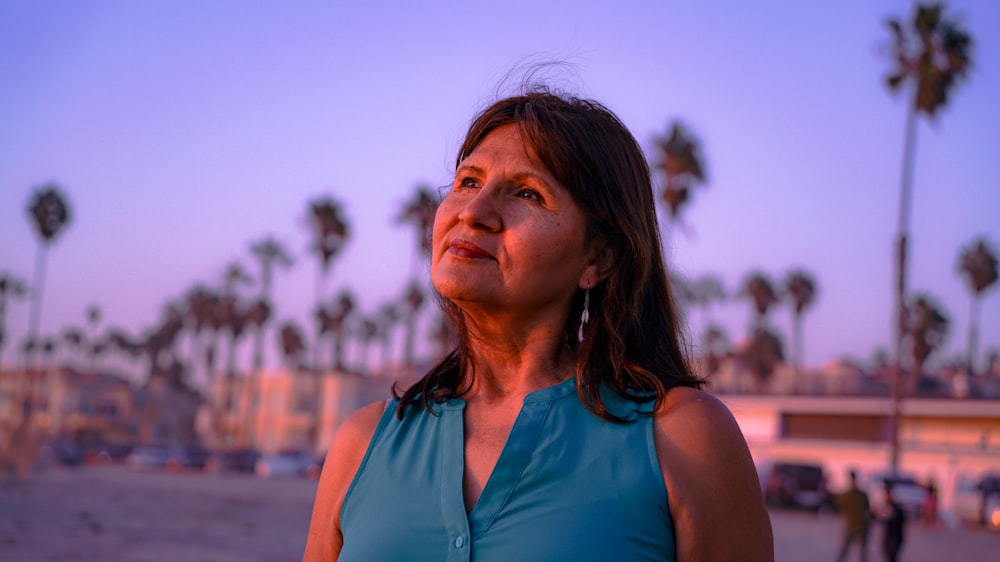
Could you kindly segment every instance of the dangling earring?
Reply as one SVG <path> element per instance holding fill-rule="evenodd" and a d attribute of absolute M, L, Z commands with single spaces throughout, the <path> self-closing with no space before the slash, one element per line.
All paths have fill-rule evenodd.
<path fill-rule="evenodd" d="M 589 320 L 589 289 L 586 288 L 580 325 L 578 331 L 578 342 L 582 343 L 584 340 L 584 330 Z"/>

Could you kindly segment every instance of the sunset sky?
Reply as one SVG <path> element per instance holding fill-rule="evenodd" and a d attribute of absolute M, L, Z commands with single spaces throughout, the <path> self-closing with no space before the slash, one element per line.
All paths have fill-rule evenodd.
<path fill-rule="evenodd" d="M 889 347 L 893 279 L 892 248 L 897 222 L 905 107 L 903 97 L 888 94 L 882 80 L 890 67 L 886 16 L 909 17 L 911 2 L 859 0 L 820 3 L 780 0 L 746 3 L 722 1 L 293 2 L 197 1 L 89 2 L 12 0 L 0 3 L 0 271 L 32 282 L 37 241 L 25 210 L 33 188 L 52 180 L 62 186 L 72 205 L 72 223 L 50 250 L 41 333 L 54 335 L 70 324 L 83 326 L 88 305 L 103 310 L 103 327 L 118 326 L 138 335 L 155 325 L 164 306 L 198 283 L 218 286 L 230 261 L 257 272 L 248 246 L 270 234 L 285 244 L 297 261 L 275 280 L 276 321 L 295 319 L 310 332 L 318 263 L 308 252 L 307 205 L 325 194 L 341 202 L 353 233 L 324 290 L 328 297 L 345 288 L 356 292 L 362 313 L 373 314 L 384 301 L 399 298 L 412 274 L 427 275 L 415 256 L 415 232 L 394 219 L 417 186 L 448 185 L 457 147 L 473 114 L 492 100 L 505 73 L 523 60 L 564 60 L 556 85 L 601 101 L 620 116 L 655 162 L 654 141 L 678 118 L 701 139 L 709 183 L 697 191 L 680 227 L 666 235 L 669 266 L 686 277 L 718 274 L 732 294 L 751 270 L 761 270 L 779 281 L 794 267 L 805 268 L 819 281 L 818 299 L 805 318 L 805 360 L 814 367 L 841 356 L 868 360 L 877 347 Z M 971 298 L 956 268 L 959 250 L 981 235 L 1000 248 L 1000 2 L 964 0 L 948 4 L 976 41 L 973 71 L 934 123 L 920 122 L 913 198 L 910 285 L 942 302 L 953 326 L 939 361 L 956 357 L 965 350 Z M 27 330 L 30 305 L 23 299 L 9 304 L 3 362 L 10 364 Z M 984 297 L 979 349 L 1000 348 L 1000 289 Z M 736 340 L 747 331 L 751 307 L 735 299 L 711 312 Z M 788 305 L 773 311 L 774 324 L 787 334 L 791 323 Z M 689 315 L 694 343 L 705 321 L 701 311 Z"/>

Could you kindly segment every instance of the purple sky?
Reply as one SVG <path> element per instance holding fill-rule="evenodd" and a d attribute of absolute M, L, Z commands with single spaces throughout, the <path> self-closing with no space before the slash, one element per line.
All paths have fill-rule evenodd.
<path fill-rule="evenodd" d="M 351 288 L 365 314 L 401 295 L 412 272 L 422 270 L 414 256 L 414 232 L 393 220 L 416 186 L 449 184 L 453 155 L 472 114 L 489 101 L 502 74 L 526 56 L 557 58 L 576 65 L 563 82 L 617 111 L 653 159 L 653 140 L 679 118 L 701 139 L 710 180 L 687 210 L 686 229 L 669 234 L 669 263 L 683 275 L 718 274 L 731 293 L 754 268 L 780 279 L 795 266 L 811 271 L 819 283 L 818 300 L 805 318 L 805 359 L 812 366 L 843 356 L 865 359 L 889 342 L 892 301 L 892 247 L 896 226 L 904 121 L 904 100 L 888 94 L 880 81 L 889 67 L 884 17 L 910 15 L 910 2 L 855 0 L 840 2 L 613 2 L 588 7 L 577 1 L 480 3 L 476 2 L 61 2 L 13 0 L 0 6 L 0 270 L 31 282 L 37 240 L 24 210 L 33 188 L 52 179 L 62 185 L 72 204 L 73 223 L 50 251 L 41 331 L 54 334 L 69 324 L 84 325 L 87 306 L 99 305 L 105 322 L 139 334 L 155 324 L 164 305 L 197 283 L 219 285 L 227 263 L 238 260 L 255 273 L 249 243 L 273 234 L 293 253 L 297 263 L 275 279 L 276 320 L 295 319 L 309 327 L 318 264 L 307 252 L 306 206 L 316 196 L 331 195 L 342 202 L 354 235 L 333 270 L 325 293 Z M 935 124 L 920 123 L 913 201 L 911 287 L 934 295 L 946 308 L 953 328 L 940 359 L 950 359 L 965 350 L 970 300 L 956 266 L 958 250 L 981 234 L 1000 247 L 1000 108 L 1000 2 L 967 0 L 949 3 L 976 40 L 975 69 Z M 983 301 L 980 351 L 1000 346 L 1000 291 L 992 290 Z M 735 338 L 747 331 L 750 305 L 735 299 L 712 312 Z M 8 307 L 9 341 L 20 342 L 28 328 L 28 301 Z M 774 324 L 788 331 L 789 307 L 775 310 Z M 691 330 L 700 333 L 703 317 L 695 311 Z M 15 359 L 8 342 L 2 359 Z"/>

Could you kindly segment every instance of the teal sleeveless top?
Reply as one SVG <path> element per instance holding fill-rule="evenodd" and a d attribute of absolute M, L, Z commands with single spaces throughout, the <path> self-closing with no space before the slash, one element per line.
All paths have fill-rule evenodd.
<path fill-rule="evenodd" d="M 633 423 L 617 424 L 601 420 L 587 410 L 577 396 L 573 377 L 564 382 L 527 395 L 506 443 L 478 501 L 467 514 L 463 496 L 464 455 L 463 422 L 464 399 L 453 399 L 434 407 L 433 413 L 418 407 L 409 409 L 401 421 L 396 416 L 396 400 L 390 402 L 378 425 L 365 456 L 347 492 L 341 510 L 342 546 L 340 562 L 413 562 L 474 561 L 478 562 L 583 561 L 662 561 L 675 559 L 675 541 L 663 478 L 655 452 L 652 417 L 635 414 L 648 407 L 606 397 L 605 403 L 611 412 L 632 417 Z"/>

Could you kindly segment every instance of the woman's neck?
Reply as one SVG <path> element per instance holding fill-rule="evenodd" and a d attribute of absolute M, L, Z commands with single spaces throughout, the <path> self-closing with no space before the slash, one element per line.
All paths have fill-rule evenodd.
<path fill-rule="evenodd" d="M 539 324 L 514 328 L 492 326 L 488 329 L 467 319 L 469 331 L 469 350 L 475 371 L 466 399 L 491 401 L 509 398 L 519 399 L 532 392 L 561 382 L 574 374 L 575 366 L 575 357 L 572 351 L 565 345 L 562 326 L 556 327 L 550 324 Z"/>

